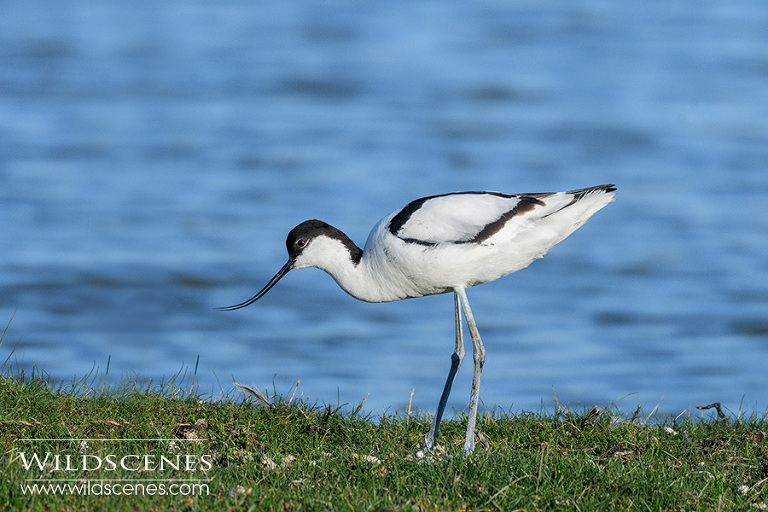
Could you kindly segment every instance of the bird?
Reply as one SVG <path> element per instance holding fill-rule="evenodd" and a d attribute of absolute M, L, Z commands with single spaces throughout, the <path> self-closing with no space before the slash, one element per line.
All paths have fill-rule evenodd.
<path fill-rule="evenodd" d="M 480 381 L 486 353 L 466 293 L 467 289 L 525 268 L 582 225 L 595 213 L 614 200 L 615 184 L 606 184 L 564 192 L 511 194 L 486 191 L 468 191 L 429 196 L 414 200 L 380 220 L 371 231 L 362 250 L 340 230 L 320 220 L 306 220 L 292 229 L 285 240 L 289 259 L 256 295 L 241 303 L 215 309 L 225 311 L 241 309 L 259 300 L 290 270 L 315 267 L 327 272 L 345 292 L 359 300 L 373 303 L 393 301 L 453 292 L 454 297 L 455 327 L 455 349 L 451 356 L 449 372 L 430 428 L 417 452 L 423 454 L 433 449 L 441 421 L 455 377 L 465 356 L 462 311 L 473 343 L 473 375 L 463 453 L 469 457 L 475 449 L 475 428 L 479 399 Z"/>

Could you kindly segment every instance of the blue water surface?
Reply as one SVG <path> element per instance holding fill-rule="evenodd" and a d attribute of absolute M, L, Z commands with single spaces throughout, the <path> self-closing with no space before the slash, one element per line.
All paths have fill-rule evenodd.
<path fill-rule="evenodd" d="M 379 218 L 420 196 L 460 190 L 555 191 L 616 182 L 618 198 L 544 258 L 519 273 L 468 291 L 488 351 L 481 390 L 484 408 L 514 412 L 611 404 L 675 414 L 718 401 L 732 411 L 763 414 L 768 406 L 768 36 L 768 8 L 762 0 L 725 2 L 437 2 L 323 2 L 33 0 L 2 3 L 0 42 L 0 324 L 9 324 L 0 348 L 0 361 L 68 383 L 94 371 L 114 382 L 158 382 L 182 373 L 213 398 L 233 392 L 233 381 L 288 394 L 294 386 L 314 403 L 355 404 L 367 397 L 364 412 L 403 411 L 413 390 L 413 409 L 434 412 L 453 350 L 453 300 L 450 294 L 385 304 L 363 304 L 344 294 L 327 275 L 315 269 L 292 272 L 258 304 L 235 313 L 212 310 L 251 297 L 286 262 L 284 235 L 303 219 L 320 218 L 342 229 L 360 245 Z M 459 373 L 448 410 L 465 411 L 471 378 L 471 355 Z"/>

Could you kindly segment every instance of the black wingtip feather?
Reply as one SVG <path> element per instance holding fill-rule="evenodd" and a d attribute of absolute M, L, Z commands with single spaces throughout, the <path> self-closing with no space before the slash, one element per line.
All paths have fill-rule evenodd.
<path fill-rule="evenodd" d="M 608 193 L 612 192 L 616 190 L 616 186 L 613 184 L 603 184 L 605 185 L 600 185 L 586 188 L 573 190 L 567 193 L 574 195 L 574 199 L 578 201 L 580 199 L 589 194 L 597 192 L 601 192 Z"/>

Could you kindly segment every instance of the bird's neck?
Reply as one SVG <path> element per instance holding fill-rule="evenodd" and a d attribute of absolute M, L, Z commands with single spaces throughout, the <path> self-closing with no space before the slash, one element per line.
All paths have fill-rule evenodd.
<path fill-rule="evenodd" d="M 394 287 L 395 276 L 388 275 L 387 266 L 377 265 L 379 258 L 374 254 L 365 253 L 347 238 L 343 240 L 336 237 L 319 237 L 312 242 L 313 247 L 311 258 L 304 259 L 300 257 L 296 262 L 294 268 L 315 267 L 327 272 L 346 293 L 359 300 L 367 302 L 383 302 L 403 299 L 410 295 L 403 295 L 402 288 Z"/>

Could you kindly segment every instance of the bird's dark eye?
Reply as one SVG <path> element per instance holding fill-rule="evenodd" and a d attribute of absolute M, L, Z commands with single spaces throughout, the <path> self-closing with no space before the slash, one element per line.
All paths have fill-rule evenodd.
<path fill-rule="evenodd" d="M 302 238 L 298 238 L 296 242 L 296 247 L 301 249 L 305 247 L 307 244 L 307 240 Z"/>

